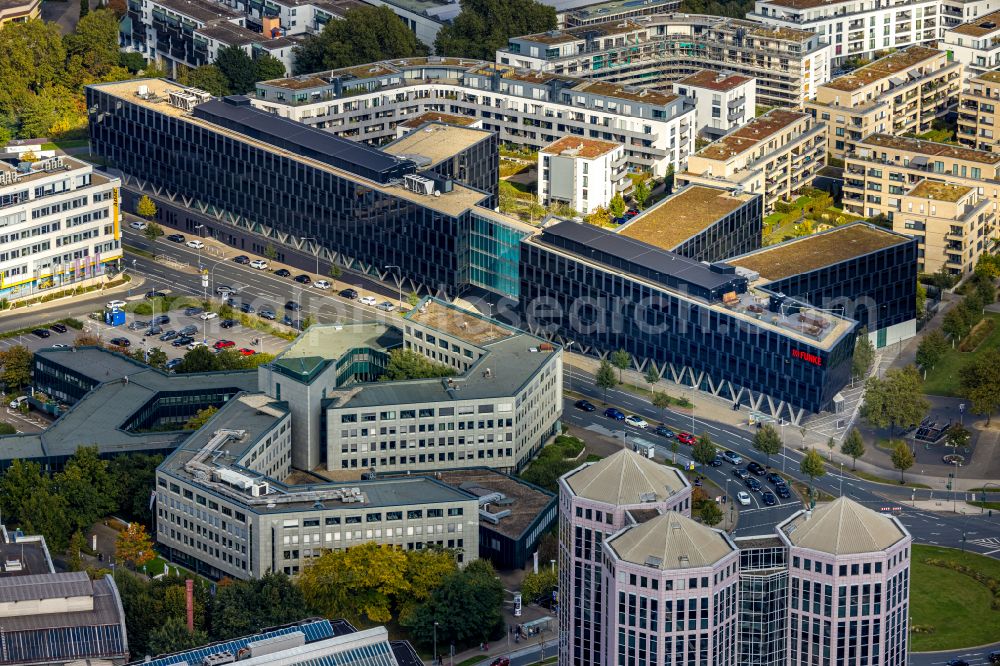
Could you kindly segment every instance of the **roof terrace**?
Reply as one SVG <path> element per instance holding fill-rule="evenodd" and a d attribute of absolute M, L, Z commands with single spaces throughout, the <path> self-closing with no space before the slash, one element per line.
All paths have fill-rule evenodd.
<path fill-rule="evenodd" d="M 863 146 L 873 146 L 906 151 L 928 156 L 942 157 L 994 165 L 1000 164 L 1000 153 L 993 153 L 909 137 L 899 137 L 887 134 L 872 134 L 860 141 L 858 145 Z"/>
<path fill-rule="evenodd" d="M 755 118 L 745 125 L 726 135 L 702 149 L 696 154 L 708 159 L 721 160 L 727 160 L 752 149 L 760 143 L 766 140 L 795 123 L 810 116 L 805 113 L 780 109 L 774 109 L 762 116 Z"/>
<path fill-rule="evenodd" d="M 954 203 L 958 201 L 973 191 L 973 188 L 966 186 L 927 180 L 922 180 L 907 193 L 908 196 Z"/>
<path fill-rule="evenodd" d="M 910 68 L 938 57 L 944 55 L 943 51 L 922 46 L 916 45 L 898 51 L 835 79 L 823 85 L 824 87 L 847 92 L 852 92 L 879 81 L 890 78 Z"/>

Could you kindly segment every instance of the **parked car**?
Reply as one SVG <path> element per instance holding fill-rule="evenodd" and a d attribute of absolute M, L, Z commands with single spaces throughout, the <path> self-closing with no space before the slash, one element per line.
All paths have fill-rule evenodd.
<path fill-rule="evenodd" d="M 187 349 L 191 351 L 199 347 L 206 347 L 208 346 L 206 342 L 202 340 L 195 340 L 188 344 Z"/>
<path fill-rule="evenodd" d="M 262 270 L 266 270 L 268 267 L 268 262 L 262 259 L 256 259 L 251 261 L 249 265 L 255 269 Z"/>
<path fill-rule="evenodd" d="M 774 485 L 779 485 L 784 484 L 784 480 L 777 472 L 772 472 L 766 475 L 766 480 L 770 483 Z"/>
<path fill-rule="evenodd" d="M 34 335 L 40 338 L 47 338 L 51 336 L 51 332 L 49 330 L 41 328 L 37 328 L 32 331 Z"/>
<path fill-rule="evenodd" d="M 491 662 L 490 666 L 510 666 L 510 659 L 505 656 L 500 656 L 495 659 Z"/>
<path fill-rule="evenodd" d="M 762 487 L 759 481 L 754 477 L 748 477 L 744 479 L 744 485 L 752 491 L 756 492 L 761 491 Z"/>
<path fill-rule="evenodd" d="M 630 415 L 625 419 L 625 423 L 630 426 L 641 429 L 645 429 L 648 427 L 648 423 L 643 419 L 636 415 Z"/>
<path fill-rule="evenodd" d="M 658 435 L 669 439 L 675 437 L 675 433 L 668 428 L 664 425 L 659 425 L 654 429 L 654 433 Z"/>
<path fill-rule="evenodd" d="M 285 309 L 293 312 L 301 310 L 301 305 L 297 302 L 292 300 L 288 300 L 285 305 Z"/>
<path fill-rule="evenodd" d="M 692 434 L 685 432 L 681 432 L 677 434 L 677 439 L 680 443 L 693 446 L 696 442 L 696 438 Z"/>
<path fill-rule="evenodd" d="M 214 349 L 218 350 L 227 349 L 225 348 L 235 347 L 235 341 L 222 339 L 217 341 L 213 346 Z"/>
<path fill-rule="evenodd" d="M 766 506 L 772 506 L 777 504 L 777 499 L 775 495 L 770 491 L 764 491 L 762 494 L 762 500 Z"/>
<path fill-rule="evenodd" d="M 240 305 L 239 310 L 244 313 L 252 314 L 255 313 L 255 309 L 250 303 L 244 303 Z"/>
<path fill-rule="evenodd" d="M 291 276 L 291 272 L 288 270 L 283 268 L 275 271 L 274 275 L 279 277 L 286 278 Z"/>
<path fill-rule="evenodd" d="M 144 297 L 147 299 L 162 298 L 166 296 L 165 292 L 154 290 L 150 290 L 145 293 Z"/>
<path fill-rule="evenodd" d="M 373 296 L 365 296 L 358 299 L 360 304 L 365 305 L 371 306 L 375 306 L 377 302 Z"/>
<path fill-rule="evenodd" d="M 143 336 L 159 336 L 162 332 L 162 328 L 158 325 L 151 323 L 150 327 L 144 332 Z"/>
<path fill-rule="evenodd" d="M 159 336 L 159 341 L 169 341 L 175 339 L 178 335 L 177 331 L 171 329 Z"/>
<path fill-rule="evenodd" d="M 151 323 L 155 325 L 160 325 L 167 324 L 171 321 L 169 316 L 164 314 L 160 314 L 162 315 L 157 315 L 152 318 Z"/>
<path fill-rule="evenodd" d="M 239 322 L 234 319 L 227 319 L 229 318 L 221 320 L 220 325 L 221 328 L 227 329 L 235 327 Z"/>
<path fill-rule="evenodd" d="M 198 327 L 193 324 L 184 327 L 178 332 L 182 336 L 192 336 L 198 332 Z"/>
<path fill-rule="evenodd" d="M 727 450 L 722 453 L 724 459 L 728 462 L 732 464 L 737 465 L 742 464 L 743 460 L 740 455 L 732 451 Z"/>
<path fill-rule="evenodd" d="M 128 330 L 137 331 L 146 329 L 150 326 L 150 322 L 136 320 L 126 326 Z"/>
<path fill-rule="evenodd" d="M 218 285 L 215 290 L 217 295 L 226 296 L 237 295 L 240 291 L 236 288 L 232 287 L 228 285 Z"/>
<path fill-rule="evenodd" d="M 765 468 L 761 465 L 755 461 L 750 461 L 747 466 L 748 471 L 752 473 L 757 476 L 763 476 L 767 473 Z"/>
<path fill-rule="evenodd" d="M 258 311 L 258 316 L 263 319 L 270 320 L 272 321 L 276 319 L 276 313 L 271 309 L 267 308 L 263 308 Z"/>
<path fill-rule="evenodd" d="M 218 318 L 218 313 L 209 311 L 210 312 L 204 312 L 199 315 L 201 319 L 206 321 L 212 319 Z"/>
<path fill-rule="evenodd" d="M 783 499 L 787 499 L 791 497 L 791 493 L 787 485 L 782 484 L 776 486 L 774 491 L 777 495 L 779 497 Z"/>
<path fill-rule="evenodd" d="M 195 239 L 189 241 L 187 240 L 186 245 L 194 249 L 203 249 L 205 245 L 203 241 Z"/>
<path fill-rule="evenodd" d="M 592 412 L 596 411 L 596 407 L 593 404 L 586 400 L 577 400 L 574 405 L 579 410 L 587 412 Z"/>
<path fill-rule="evenodd" d="M 174 347 L 184 347 L 193 342 L 194 338 L 189 335 L 183 335 L 176 338 L 171 344 Z"/>
<path fill-rule="evenodd" d="M 139 221 L 132 221 L 129 226 L 134 230 L 143 231 L 147 229 L 149 225 L 145 222 Z"/>
<path fill-rule="evenodd" d="M 740 490 L 737 494 L 737 499 L 740 505 L 747 506 L 751 504 L 751 498 L 750 494 L 745 491 Z"/>
<path fill-rule="evenodd" d="M 167 236 L 166 235 L 166 239 L 172 242 L 179 243 L 184 243 L 186 239 L 183 234 L 171 234 Z"/>
<path fill-rule="evenodd" d="M 286 314 L 283 318 L 282 323 L 287 326 L 294 328 L 298 330 L 302 330 L 302 319 L 293 319 L 291 316 Z"/>
<path fill-rule="evenodd" d="M 328 290 L 331 289 L 332 285 L 329 281 L 320 279 L 314 282 L 313 287 L 324 290 Z"/>
<path fill-rule="evenodd" d="M 120 337 L 115 337 L 109 341 L 111 345 L 120 347 L 127 348 L 131 346 L 131 342 L 128 338 Z"/>
<path fill-rule="evenodd" d="M 347 288 L 339 292 L 339 296 L 352 300 L 358 299 L 359 295 L 356 290 L 351 288 Z"/>
<path fill-rule="evenodd" d="M 27 396 L 19 396 L 10 401 L 9 406 L 12 409 L 18 409 L 23 403 L 27 402 L 28 398 Z"/>
<path fill-rule="evenodd" d="M 126 302 L 122 300 L 112 300 L 107 302 L 105 306 L 106 309 L 120 309 L 125 307 Z"/>
<path fill-rule="evenodd" d="M 294 277 L 294 281 L 298 283 L 307 285 L 311 284 L 311 279 L 308 275 L 304 274 L 300 274 Z"/>
<path fill-rule="evenodd" d="M 256 354 L 255 350 L 243 347 L 237 350 L 241 356 L 251 356 Z"/>
<path fill-rule="evenodd" d="M 389 301 L 384 301 L 376 305 L 377 309 L 387 312 L 393 312 L 396 308 L 395 304 Z"/>
<path fill-rule="evenodd" d="M 57 333 L 65 333 L 67 330 L 67 325 L 60 323 L 55 323 L 50 326 L 51 330 Z"/>
<path fill-rule="evenodd" d="M 609 408 L 604 411 L 604 416 L 613 419 L 617 421 L 624 421 L 625 417 L 624 413 L 615 408 Z"/>
<path fill-rule="evenodd" d="M 245 255 L 239 255 L 233 259 L 235 263 L 243 265 L 247 265 L 251 263 L 251 259 Z"/>
<path fill-rule="evenodd" d="M 194 306 L 189 306 L 183 311 L 184 315 L 189 316 L 195 316 L 200 314 L 203 312 L 202 308 Z"/>
<path fill-rule="evenodd" d="M 719 467 L 723 465 L 723 458 L 718 453 L 715 458 L 707 464 L 713 467 Z"/>
<path fill-rule="evenodd" d="M 169 371 L 173 370 L 183 362 L 183 359 L 179 358 L 175 358 L 168 361 L 165 365 L 165 369 Z"/>
<path fill-rule="evenodd" d="M 745 469 L 736 467 L 731 470 L 731 474 L 738 479 L 745 480 L 749 478 L 749 473 Z"/>

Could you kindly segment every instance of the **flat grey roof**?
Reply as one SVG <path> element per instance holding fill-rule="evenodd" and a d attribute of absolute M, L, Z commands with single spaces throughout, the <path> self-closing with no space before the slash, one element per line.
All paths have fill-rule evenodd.
<path fill-rule="evenodd" d="M 37 631 L 65 627 L 106 626 L 112 625 L 123 626 L 123 618 L 119 608 L 117 597 L 109 577 L 102 578 L 91 581 L 86 572 L 69 572 L 4 579 L 0 579 L 0 601 L 4 602 L 55 599 L 77 596 L 93 597 L 93 609 L 89 610 L 55 613 L 12 615 L 0 618 L 5 632 Z"/>
<path fill-rule="evenodd" d="M 8 531 L 5 526 L 0 525 L 0 560 L 3 564 L 3 569 L 0 577 L 21 577 L 44 574 L 53 573 L 52 563 L 44 541 L 41 537 L 20 535 L 20 531 Z M 17 561 L 20 565 L 20 569 L 9 567 L 6 563 Z"/>
<path fill-rule="evenodd" d="M 480 520 L 480 525 L 490 530 L 516 539 L 521 537 L 538 516 L 557 501 L 556 495 L 516 478 L 488 468 L 442 470 L 435 473 L 435 477 L 448 484 L 478 497 L 493 492 L 500 492 L 514 503 L 494 507 L 491 511 L 510 510 L 510 515 L 500 519 L 496 525 Z"/>
<path fill-rule="evenodd" d="M 238 19 L 244 15 L 221 4 L 204 0 L 153 0 L 153 2 L 175 12 L 205 23 L 219 19 Z"/>

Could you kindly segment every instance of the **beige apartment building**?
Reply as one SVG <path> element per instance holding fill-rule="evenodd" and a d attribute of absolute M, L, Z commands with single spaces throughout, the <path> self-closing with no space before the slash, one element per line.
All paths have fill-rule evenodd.
<path fill-rule="evenodd" d="M 845 159 L 843 206 L 848 213 L 870 217 L 882 214 L 889 218 L 898 231 L 924 237 L 923 270 L 933 272 L 943 265 L 947 271 L 966 273 L 997 234 L 995 219 L 1000 188 L 1000 154 L 909 138 L 876 134 L 862 140 Z M 919 227 L 907 228 L 909 221 L 934 228 L 934 232 L 923 232 Z M 920 213 L 921 201 L 924 206 L 924 215 Z M 984 214 L 980 221 L 980 208 Z"/>
<path fill-rule="evenodd" d="M 901 198 L 899 212 L 893 216 L 893 230 L 911 235 L 918 240 L 918 271 L 932 274 L 942 269 L 947 273 L 964 276 L 971 274 L 981 254 L 990 248 L 990 237 L 995 229 L 996 213 L 990 200 L 978 194 L 977 189 L 970 186 L 923 180 Z"/>
<path fill-rule="evenodd" d="M 825 163 L 825 127 L 808 113 L 783 109 L 774 109 L 717 140 L 689 157 L 687 170 L 676 175 L 678 185 L 693 183 L 717 187 L 727 186 L 762 195 L 765 214 L 772 211 L 775 201 L 791 198 L 792 194 L 811 184 L 816 173 Z"/>
<path fill-rule="evenodd" d="M 1000 132 L 997 128 L 998 121 L 997 110 L 1000 103 L 1000 71 L 991 71 L 971 78 L 960 95 L 958 114 L 957 140 L 960 144 L 969 148 L 990 152 L 1000 152 Z"/>
<path fill-rule="evenodd" d="M 961 91 L 962 64 L 951 60 L 945 51 L 916 45 L 889 55 L 818 87 L 815 99 L 805 102 L 804 107 L 816 119 L 826 124 L 827 153 L 840 160 L 861 139 L 874 133 L 919 134 L 931 129 L 933 121 L 947 113 L 950 101 Z"/>

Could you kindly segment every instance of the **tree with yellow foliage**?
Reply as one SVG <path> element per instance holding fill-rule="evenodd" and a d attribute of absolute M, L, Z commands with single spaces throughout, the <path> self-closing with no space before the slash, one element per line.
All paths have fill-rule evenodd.
<path fill-rule="evenodd" d="M 127 562 L 137 569 L 143 566 L 155 558 L 155 553 L 152 540 L 141 523 L 132 521 L 124 531 L 120 532 L 116 544 L 116 557 L 120 560 Z"/>
<path fill-rule="evenodd" d="M 299 580 L 299 585 L 308 604 L 329 617 L 346 617 L 352 620 L 377 624 L 384 624 L 392 620 L 392 606 L 412 589 L 407 579 L 408 561 L 406 552 L 392 546 L 370 542 L 344 551 L 332 551 L 324 554 L 303 570 Z"/>
<path fill-rule="evenodd" d="M 428 547 L 427 549 L 406 551 L 408 563 L 408 579 L 410 587 L 409 593 L 400 599 L 398 615 L 401 622 L 406 620 L 417 606 L 428 600 L 436 588 L 440 587 L 445 578 L 457 570 L 454 551 Z"/>

